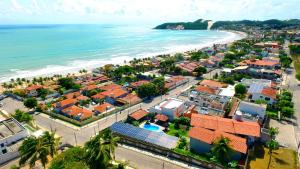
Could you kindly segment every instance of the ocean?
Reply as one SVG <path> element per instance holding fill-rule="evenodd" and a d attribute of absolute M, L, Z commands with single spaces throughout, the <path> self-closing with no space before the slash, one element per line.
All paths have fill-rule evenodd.
<path fill-rule="evenodd" d="M 8 81 L 12 78 L 23 77 L 27 78 L 29 77 L 70 72 L 84 68 L 91 69 L 109 63 L 119 64 L 134 58 L 149 57 L 160 54 L 179 52 L 199 48 L 216 43 L 222 43 L 240 38 L 238 35 L 230 32 L 203 30 L 156 30 L 146 26 L 105 25 L 14 25 L 4 26 L 0 26 L 0 82 Z"/>

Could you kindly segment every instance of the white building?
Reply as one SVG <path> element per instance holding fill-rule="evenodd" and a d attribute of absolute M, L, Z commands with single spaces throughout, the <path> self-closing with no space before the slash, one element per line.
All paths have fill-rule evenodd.
<path fill-rule="evenodd" d="M 239 111 L 243 118 L 243 119 L 247 120 L 247 119 L 251 121 L 256 121 L 258 120 L 263 121 L 265 117 L 266 113 L 266 108 L 267 106 L 263 104 L 258 104 L 242 101 L 241 101 L 237 110 L 237 112 Z M 236 113 L 237 115 L 240 113 Z"/>
<path fill-rule="evenodd" d="M 269 87 L 265 87 L 261 84 L 253 84 L 249 86 L 248 92 L 250 101 L 254 102 L 260 100 L 266 101 L 269 105 L 270 105 L 274 104 L 277 100 L 277 90 Z"/>
<path fill-rule="evenodd" d="M 149 112 L 154 113 L 163 114 L 167 116 L 171 121 L 175 119 L 175 118 L 181 116 L 183 112 L 185 107 L 184 105 L 184 101 L 177 99 L 173 98 L 169 98 L 159 104 L 155 106 L 150 108 Z"/>
<path fill-rule="evenodd" d="M 12 118 L 11 118 L 0 122 L 0 164 L 4 163 L 17 157 L 18 157 L 18 148 L 21 144 L 21 140 L 28 136 L 28 134 L 26 130 L 19 122 Z"/>

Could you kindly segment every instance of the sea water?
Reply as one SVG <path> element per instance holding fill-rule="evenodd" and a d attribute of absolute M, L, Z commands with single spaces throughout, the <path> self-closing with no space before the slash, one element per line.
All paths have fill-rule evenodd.
<path fill-rule="evenodd" d="M 0 26 L 0 82 L 7 81 L 12 78 L 23 77 L 29 77 L 63 73 L 64 72 L 70 72 L 84 68 L 94 68 L 109 63 L 119 64 L 134 58 L 145 57 L 150 57 L 158 54 L 178 52 L 197 48 L 216 43 L 220 43 L 239 38 L 236 34 L 222 31 L 196 30 L 156 30 L 149 26 L 106 25 L 10 25 L 4 26 Z"/>

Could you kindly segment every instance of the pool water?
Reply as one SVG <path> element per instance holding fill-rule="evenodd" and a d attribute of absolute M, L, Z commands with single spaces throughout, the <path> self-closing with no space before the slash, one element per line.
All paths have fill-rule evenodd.
<path fill-rule="evenodd" d="M 143 128 L 151 131 L 160 131 L 160 128 L 157 126 L 149 124 L 144 124 Z"/>

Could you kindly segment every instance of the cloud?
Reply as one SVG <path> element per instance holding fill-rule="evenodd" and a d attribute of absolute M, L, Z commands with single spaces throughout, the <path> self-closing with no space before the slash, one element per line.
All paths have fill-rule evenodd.
<path fill-rule="evenodd" d="M 288 0 L 284 1 L 280 0 L 204 0 L 46 0 L 40 1 L 34 0 L 28 1 L 11 0 L 10 3 L 1 4 L 0 9 L 2 13 L 0 13 L 1 17 L 7 17 L 7 15 L 4 16 L 3 11 L 11 16 L 14 16 L 18 21 L 27 20 L 31 18 L 33 23 L 37 20 L 40 22 L 45 22 L 56 19 L 59 22 L 99 22 L 103 21 L 108 22 L 118 22 L 119 20 L 131 22 L 137 21 L 150 22 L 179 21 L 192 21 L 200 18 L 216 20 L 228 20 L 251 19 L 264 19 L 277 18 L 282 19 L 295 18 L 299 18 L 300 14 L 300 10 L 298 10 L 298 0 Z M 31 17 L 35 15 L 40 17 Z"/>

